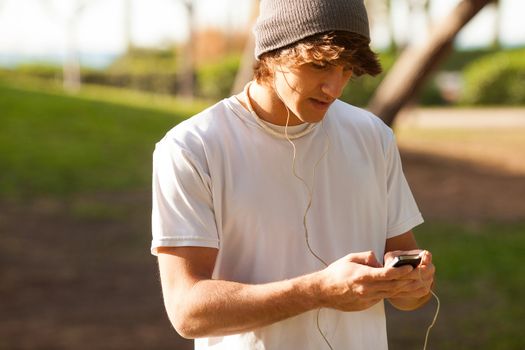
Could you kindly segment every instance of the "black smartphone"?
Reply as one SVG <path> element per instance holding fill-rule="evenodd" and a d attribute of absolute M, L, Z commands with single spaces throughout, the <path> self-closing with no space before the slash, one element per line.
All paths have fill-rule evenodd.
<path fill-rule="evenodd" d="M 410 265 L 414 267 L 415 268 L 419 265 L 421 261 L 421 257 L 420 254 L 409 254 L 407 255 L 402 255 L 395 257 L 390 265 L 390 266 L 394 267 L 398 267 L 406 265 Z"/>

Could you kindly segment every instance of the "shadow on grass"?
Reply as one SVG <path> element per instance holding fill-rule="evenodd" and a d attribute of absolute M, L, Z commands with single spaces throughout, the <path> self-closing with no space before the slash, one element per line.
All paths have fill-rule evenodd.
<path fill-rule="evenodd" d="M 452 159 L 446 157 L 404 150 L 401 150 L 401 154 L 405 173 L 421 211 L 426 219 L 464 223 L 471 223 L 493 221 L 504 221 L 509 222 L 525 220 L 525 175 L 510 174 L 497 168 L 480 165 L 474 162 Z"/>

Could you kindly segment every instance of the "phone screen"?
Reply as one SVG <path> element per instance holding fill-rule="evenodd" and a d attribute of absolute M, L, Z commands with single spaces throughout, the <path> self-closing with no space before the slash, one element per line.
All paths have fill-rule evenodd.
<path fill-rule="evenodd" d="M 391 264 L 392 267 L 398 267 L 406 265 L 410 265 L 414 267 L 414 268 L 418 266 L 421 261 L 421 258 L 419 254 L 412 254 L 408 255 L 402 255 L 395 257 Z"/>

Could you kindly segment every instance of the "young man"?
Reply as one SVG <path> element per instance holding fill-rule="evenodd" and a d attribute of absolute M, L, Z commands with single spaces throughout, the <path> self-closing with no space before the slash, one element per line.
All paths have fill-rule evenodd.
<path fill-rule="evenodd" d="M 255 30 L 257 63 L 254 80 L 240 94 L 224 100 L 173 128 L 157 145 L 154 153 L 152 253 L 158 256 L 164 300 L 169 318 L 178 332 L 186 338 L 195 338 L 196 349 L 387 349 L 383 298 L 402 310 L 413 310 L 429 300 L 434 270 L 429 252 L 423 251 L 420 266 L 389 267 L 389 262 L 395 255 L 418 249 L 411 229 L 423 221 L 405 180 L 392 131 L 372 114 L 337 100 L 352 75 L 378 74 L 380 67 L 374 54 L 370 51 L 368 21 L 362 0 L 304 0 L 300 1 L 262 0 L 260 14 Z"/>

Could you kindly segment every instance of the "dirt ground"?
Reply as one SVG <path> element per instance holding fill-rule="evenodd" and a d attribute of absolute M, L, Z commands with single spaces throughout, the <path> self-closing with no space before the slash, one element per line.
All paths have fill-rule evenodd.
<path fill-rule="evenodd" d="M 148 191 L 119 194 L 101 194 L 65 200 L 41 199 L 25 203 L 0 202 L 0 349 L 191 349 L 193 343 L 180 339 L 171 328 L 163 308 L 155 260 L 149 253 L 150 235 L 149 225 L 150 195 Z M 468 221 L 474 222 L 496 220 L 512 221 L 525 219 L 525 176 L 508 174 L 472 163 L 422 154 L 404 150 L 402 154 L 405 172 L 420 206 L 427 220 Z M 114 208 L 109 215 L 103 215 L 103 210 L 79 210 L 79 208 L 109 208 Z M 394 319 L 388 327 L 397 327 Z M 400 348 L 393 343 L 391 349 Z"/>

